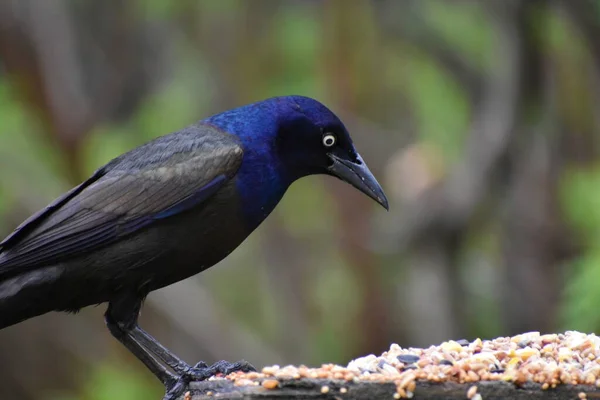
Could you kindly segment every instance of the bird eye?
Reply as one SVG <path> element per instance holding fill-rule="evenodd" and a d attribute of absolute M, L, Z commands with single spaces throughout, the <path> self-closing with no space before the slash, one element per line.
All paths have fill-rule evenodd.
<path fill-rule="evenodd" d="M 324 134 L 322 141 L 324 146 L 326 147 L 330 147 L 334 145 L 336 141 L 336 139 L 335 135 L 331 134 L 326 134 L 325 136 Z"/>

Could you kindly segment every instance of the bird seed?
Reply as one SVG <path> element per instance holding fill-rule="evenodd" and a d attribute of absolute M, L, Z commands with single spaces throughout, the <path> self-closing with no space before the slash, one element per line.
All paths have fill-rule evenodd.
<path fill-rule="evenodd" d="M 568 330 L 565 334 L 550 334 L 542 335 L 538 332 L 530 332 L 512 337 L 501 337 L 490 340 L 458 341 L 449 340 L 439 345 L 426 348 L 403 348 L 393 343 L 388 350 L 379 356 L 369 355 L 352 360 L 347 366 L 328 364 L 318 368 L 287 366 L 283 367 L 275 366 L 266 367 L 260 372 L 243 373 L 237 372 L 225 377 L 233 381 L 262 380 L 263 387 L 273 389 L 278 387 L 278 379 L 316 378 L 350 382 L 390 382 L 396 385 L 396 398 L 408 398 L 418 390 L 418 381 L 441 382 L 452 382 L 462 384 L 472 383 L 466 394 L 471 400 L 482 399 L 475 384 L 484 381 L 503 381 L 517 384 L 536 383 L 545 391 L 560 385 L 588 385 L 594 389 L 600 386 L 600 338 L 594 334 L 586 334 Z M 578 398 L 588 398 L 583 391 Z M 321 389 L 329 392 L 329 387 L 325 386 Z"/>

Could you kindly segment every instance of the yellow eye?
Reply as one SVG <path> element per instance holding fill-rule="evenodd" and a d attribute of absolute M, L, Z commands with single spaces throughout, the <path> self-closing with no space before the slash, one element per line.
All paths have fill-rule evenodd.
<path fill-rule="evenodd" d="M 323 136 L 322 142 L 325 147 L 331 147 L 336 143 L 336 139 L 335 135 L 331 134 L 327 134 Z"/>

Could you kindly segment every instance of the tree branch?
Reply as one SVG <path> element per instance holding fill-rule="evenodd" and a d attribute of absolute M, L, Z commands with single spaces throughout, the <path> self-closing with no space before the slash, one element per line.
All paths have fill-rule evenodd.
<path fill-rule="evenodd" d="M 419 10 L 420 2 L 400 2 L 389 1 L 381 3 L 376 9 L 378 17 L 384 29 L 393 34 L 400 37 L 429 56 L 443 68 L 467 93 L 473 103 L 480 97 L 480 92 L 484 82 L 483 75 L 468 60 L 455 50 L 454 46 L 430 28 L 422 16 L 422 12 Z M 401 6 L 403 10 L 389 10 L 396 6 Z M 397 20 L 400 15 L 401 21 Z"/>
<path fill-rule="evenodd" d="M 460 229 L 466 225 L 475 211 L 475 208 L 487 191 L 491 176 L 495 171 L 508 150 L 518 124 L 519 110 L 522 104 L 521 87 L 524 72 L 522 63 L 524 47 L 522 41 L 521 27 L 517 26 L 518 16 L 525 5 L 520 1 L 502 1 L 502 10 L 498 10 L 494 21 L 497 25 L 497 50 L 493 53 L 498 56 L 491 63 L 492 67 L 485 88 L 484 98 L 474 119 L 463 159 L 450 173 L 447 180 L 409 205 L 403 215 L 405 219 L 398 223 L 401 249 L 410 248 L 416 242 L 432 233 L 442 234 Z"/>

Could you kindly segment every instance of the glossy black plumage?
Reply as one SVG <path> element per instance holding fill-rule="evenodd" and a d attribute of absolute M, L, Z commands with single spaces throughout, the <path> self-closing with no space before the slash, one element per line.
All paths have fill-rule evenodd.
<path fill-rule="evenodd" d="M 202 202 L 234 176 L 241 163 L 243 152 L 236 137 L 205 125 L 198 124 L 176 134 L 163 137 L 149 145 L 142 146 L 116 159 L 98 171 L 89 179 L 49 206 L 40 214 L 28 220 L 0 244 L 0 279 L 8 275 L 19 265 L 25 265 L 29 268 L 50 263 L 73 256 L 101 245 L 106 245 L 156 220 L 162 219 L 178 211 Z"/>
<path fill-rule="evenodd" d="M 37 285 L 46 280 L 51 286 L 64 281 L 65 292 L 68 284 L 77 285 L 76 279 L 94 280 L 102 293 L 94 293 L 93 288 L 85 288 L 89 299 L 63 301 L 60 293 L 30 310 L 27 317 L 54 309 L 74 310 L 98 302 L 109 301 L 112 294 L 127 283 L 141 293 L 171 284 L 178 276 L 187 277 L 185 272 L 177 273 L 177 258 L 182 258 L 193 251 L 185 247 L 187 238 L 196 233 L 191 249 L 198 249 L 197 242 L 209 234 L 215 235 L 217 228 L 194 232 L 188 225 L 194 222 L 201 226 L 223 227 L 222 221 L 211 221 L 212 209 L 218 204 L 226 211 L 228 203 L 234 215 L 235 194 L 230 182 L 241 163 L 243 152 L 235 136 L 203 124 L 196 124 L 173 135 L 168 135 L 117 158 L 99 170 L 89 179 L 37 215 L 27 221 L 1 243 L 0 270 L 0 306 L 6 290 L 14 288 L 9 279 L 16 275 L 22 280 L 31 271 Z M 216 246 L 196 255 L 198 259 L 210 261 L 226 255 L 216 254 Z M 101 266 L 85 255 L 98 248 L 103 248 Z M 15 322 L 9 313 L 0 313 L 0 328 Z M 202 203 L 220 189 L 224 190 L 210 205 L 202 207 Z M 191 213 L 179 215 L 173 212 L 187 208 L 196 208 Z M 143 228 L 142 237 L 130 235 Z M 174 266 L 165 271 L 165 261 Z M 167 222 L 169 215 L 176 220 Z M 66 274 L 73 274 L 73 283 L 70 278 Z M 186 226 L 177 225 L 186 221 Z"/>
<path fill-rule="evenodd" d="M 88 305 L 109 302 L 105 320 L 111 333 L 137 356 L 167 386 L 169 399 L 177 395 L 190 379 L 203 379 L 215 373 L 251 369 L 250 364 L 221 362 L 211 367 L 201 364 L 192 368 L 168 351 L 136 324 L 143 299 L 152 291 L 196 274 L 217 263 L 230 253 L 267 217 L 291 183 L 300 177 L 316 173 L 332 175 L 348 182 L 387 208 L 387 201 L 379 185 L 355 149 L 345 128 L 334 114 L 315 100 L 297 96 L 270 99 L 217 115 L 141 146 L 113 160 L 98 170 L 88 179 L 27 220 L 0 244 L 0 329 L 50 311 L 75 311 Z"/>

